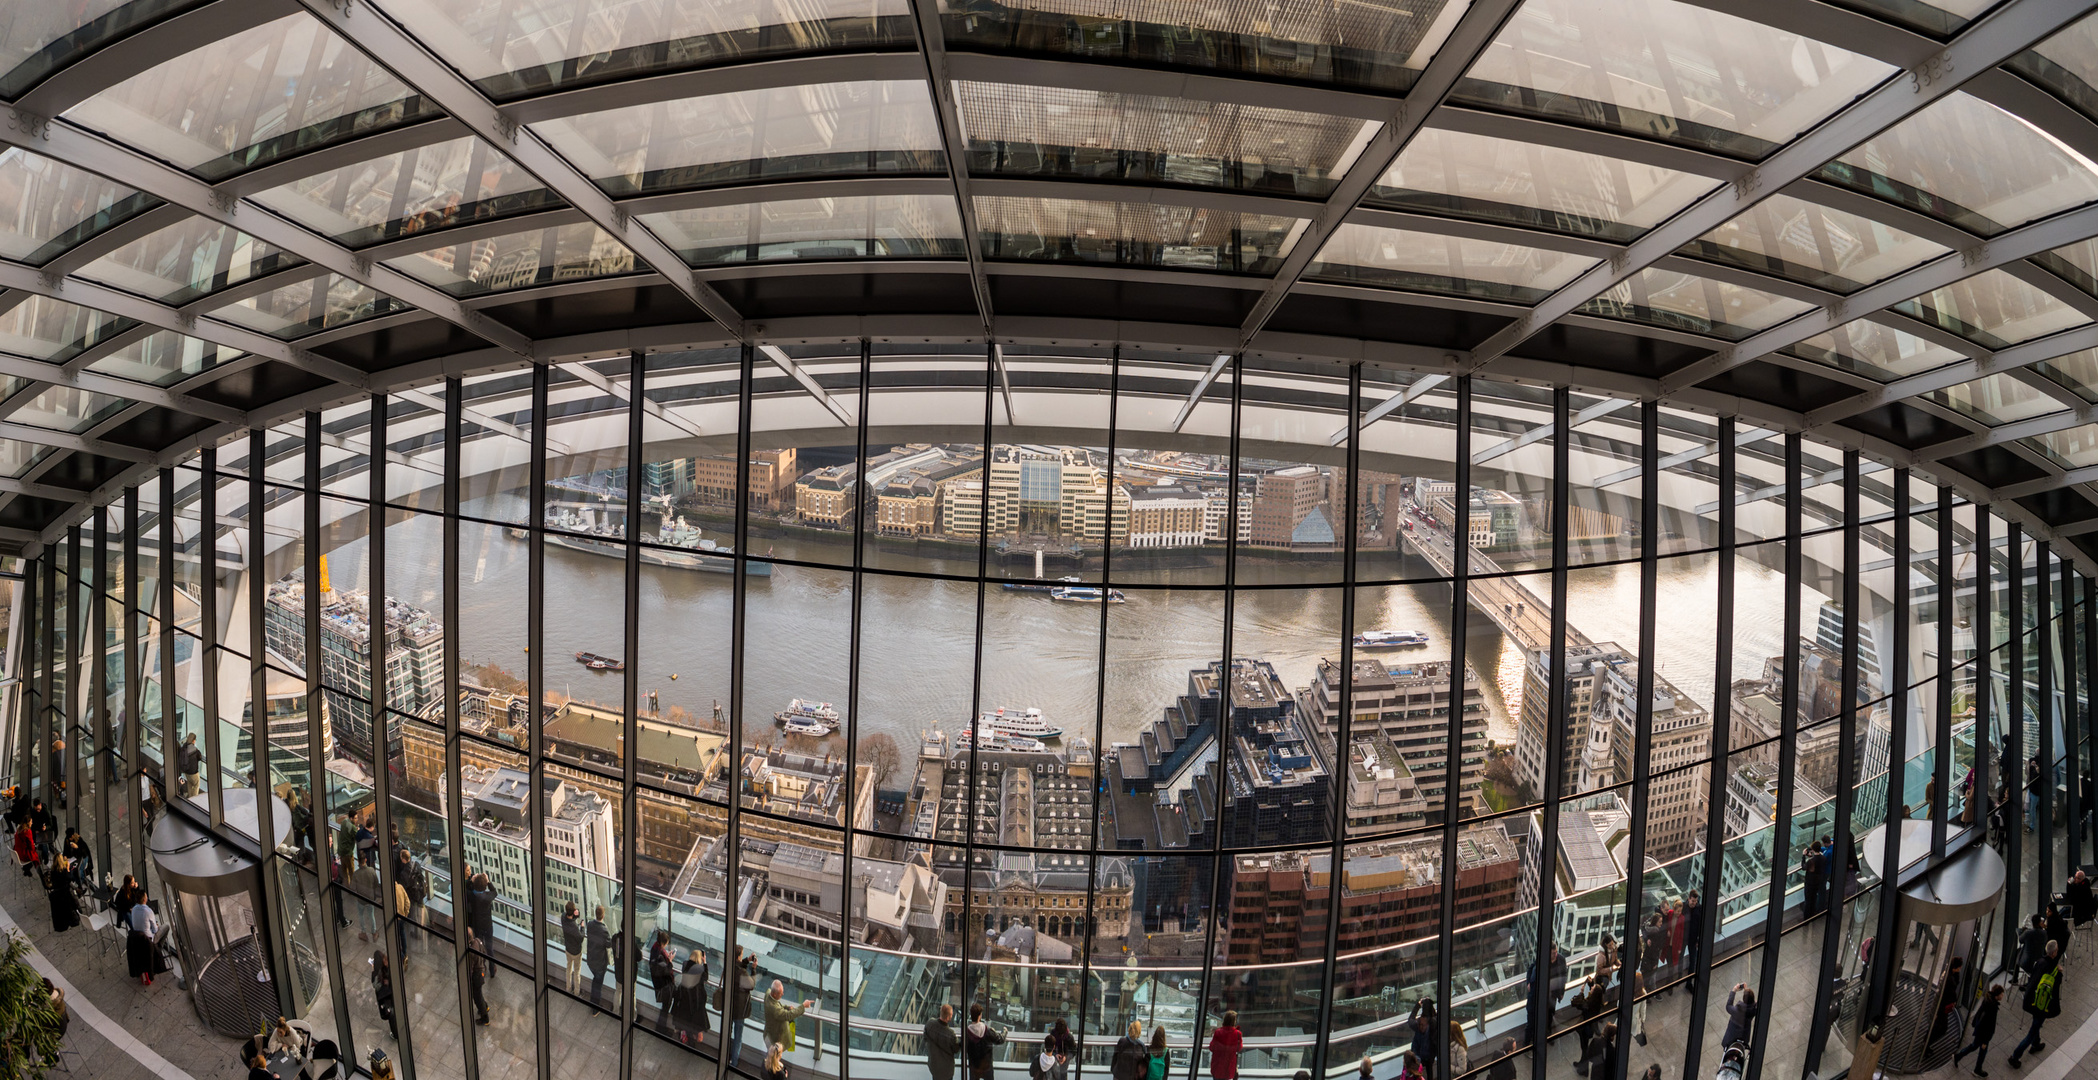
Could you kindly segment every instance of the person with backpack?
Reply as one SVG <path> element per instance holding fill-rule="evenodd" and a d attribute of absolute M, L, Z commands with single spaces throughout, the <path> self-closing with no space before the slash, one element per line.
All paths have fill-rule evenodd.
<path fill-rule="evenodd" d="M 2005 987 L 2000 983 L 1992 986 L 1977 1007 L 1970 1025 L 1971 1041 L 1963 1048 L 1957 1051 L 1953 1063 L 1955 1068 L 1969 1052 L 1976 1052 L 1976 1060 L 1973 1072 L 1976 1077 L 1987 1077 L 1985 1058 L 1996 1028 Z"/>
<path fill-rule="evenodd" d="M 1238 1013 L 1234 1010 L 1227 1010 L 1223 1015 L 1222 1024 L 1213 1034 L 1209 1044 L 1210 1058 L 1210 1076 L 1215 1080 L 1237 1080 L 1239 1059 L 1243 1049 L 1243 1035 L 1238 1025 Z"/>
<path fill-rule="evenodd" d="M 1128 1025 L 1125 1035 L 1117 1041 L 1111 1060 L 1111 1080 L 1147 1080 L 1149 1062 L 1148 1052 L 1142 1040 L 1142 1021 L 1132 1020 Z M 981 1006 L 974 1006 L 972 1010 L 980 1015 Z"/>
<path fill-rule="evenodd" d="M 585 944 L 585 932 L 578 903 L 570 900 L 565 906 L 561 921 L 562 944 L 565 960 L 565 988 L 572 995 L 578 994 L 581 985 L 583 961 L 582 955 Z"/>
<path fill-rule="evenodd" d="M 2030 970 L 2031 979 L 2024 1005 L 2025 1011 L 2033 1017 L 2028 1034 L 2012 1051 L 2009 1061 L 2013 1068 L 2021 1068 L 2023 1054 L 2029 1049 L 2035 1053 L 2045 1050 L 2045 1045 L 2040 1038 L 2044 1022 L 2060 1013 L 2060 975 L 2058 967 L 2059 943 L 2048 941 L 2042 958 Z"/>
<path fill-rule="evenodd" d="M 990 1080 L 993 1076 L 995 1047 L 1006 1041 L 1006 1033 L 994 1027 L 984 1019 L 984 1007 L 980 1004 L 972 1004 L 970 1008 L 970 1023 L 964 1028 L 963 1043 L 971 1080 Z"/>
<path fill-rule="evenodd" d="M 1170 1064 L 1170 1051 L 1167 1040 L 1167 1036 L 1162 1026 L 1155 1024 L 1148 1051 L 1147 1072 L 1147 1080 L 1164 1080 Z"/>

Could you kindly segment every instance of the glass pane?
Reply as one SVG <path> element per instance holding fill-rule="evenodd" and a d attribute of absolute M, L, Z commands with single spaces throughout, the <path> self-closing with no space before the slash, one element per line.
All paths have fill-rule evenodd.
<path fill-rule="evenodd" d="M 944 169 L 939 127 L 925 83 L 916 80 L 849 82 L 766 88 L 621 108 L 543 122 L 532 127 L 607 192 L 619 196 L 828 175 L 938 174 Z"/>
<path fill-rule="evenodd" d="M 2098 58 L 2098 21 L 2098 17 L 2086 17 L 2012 60 L 2008 66 L 2034 80 L 2088 115 L 2098 116 Z"/>
<path fill-rule="evenodd" d="M 957 89 L 964 128 L 969 133 L 970 171 L 980 173 L 1227 188 L 1294 197 L 1323 198 L 1381 125 L 1373 121 L 1188 99 L 997 83 L 958 82 Z"/>
<path fill-rule="evenodd" d="M 1165 205 L 980 196 L 975 200 L 985 258 L 1001 260 L 1045 260 L 1273 274 L 1300 219 Z"/>
<path fill-rule="evenodd" d="M 636 269 L 634 256 L 619 241 L 593 224 L 582 223 L 434 248 L 387 260 L 386 264 L 454 295 L 463 297 L 573 280 L 582 280 L 631 273 Z"/>
<path fill-rule="evenodd" d="M 1957 91 L 1823 167 L 1815 176 L 1896 203 L 1987 237 L 2098 198 L 2098 168 L 2022 118 L 1965 93 Z"/>
<path fill-rule="evenodd" d="M 258 203 L 349 247 L 362 247 L 385 240 L 560 205 L 558 200 L 512 160 L 478 138 L 469 136 L 401 152 L 313 175 L 250 196 Z"/>
<path fill-rule="evenodd" d="M 1312 277 L 1332 281 L 1534 304 L 1598 262 L 1594 259 L 1511 244 L 1345 223 L 1322 249 L 1307 273 Z"/>
<path fill-rule="evenodd" d="M 943 21 L 949 48 L 1080 57 L 1100 61 L 1233 73 L 1288 81 L 1348 85 L 1403 93 L 1447 37 L 1463 7 L 1438 0 L 1407 0 L 1370 7 L 1302 6 L 1280 9 L 1252 5 L 1221 7 L 1197 12 L 1169 5 L 1111 12 L 1071 0 L 1030 0 L 1026 4 L 983 9 L 957 4 L 943 4 Z"/>
<path fill-rule="evenodd" d="M 89 348 L 139 325 L 131 320 L 41 296 L 30 296 L 0 315 L 0 351 L 61 364 Z"/>
<path fill-rule="evenodd" d="M 89 365 L 90 370 L 119 377 L 161 386 L 173 385 L 199 373 L 246 355 L 237 350 L 170 331 L 156 331 L 135 342 L 97 359 Z"/>
<path fill-rule="evenodd" d="M 1459 86 L 1455 100 L 1610 128 L 1750 158 L 1762 158 L 1886 78 L 1894 69 L 1865 56 L 1730 15 L 1667 0 L 1608 0 L 1604 3 L 1534 0 L 1522 7 Z"/>
<path fill-rule="evenodd" d="M 1765 199 L 1743 215 L 1698 239 L 1685 249 L 1685 254 L 1772 274 L 1846 294 L 1944 254 L 1948 248 L 1864 217 L 1822 206 L 1777 193 Z"/>
<path fill-rule="evenodd" d="M 1964 358 L 1960 352 L 1924 339 L 1896 327 L 1868 318 L 1845 323 L 1828 332 L 1817 334 L 1784 350 L 1790 354 L 1883 381 L 1887 381 L 1954 363 Z"/>
<path fill-rule="evenodd" d="M 302 264 L 304 260 L 220 223 L 200 217 L 190 217 L 113 251 L 78 271 L 79 275 L 170 304 L 180 304 L 247 280 L 286 270 Z"/>
<path fill-rule="evenodd" d="M 1812 309 L 1808 303 L 1720 281 L 1670 271 L 1647 268 L 1580 307 L 1580 312 L 1737 340 Z"/>
<path fill-rule="evenodd" d="M 639 219 L 694 266 L 779 259 L 808 259 L 964 257 L 960 217 L 950 196 L 896 195 L 891 196 L 853 196 L 718 206 L 645 215 Z"/>
<path fill-rule="evenodd" d="M 2068 406 L 2046 392 L 2013 375 L 1998 374 L 1926 395 L 1928 399 L 1993 426 L 2065 410 Z"/>
<path fill-rule="evenodd" d="M 95 234 L 159 204 L 160 200 L 57 161 L 13 147 L 0 152 L 0 208 L 13 207 L 0 216 L 0 257 L 39 266 Z"/>
<path fill-rule="evenodd" d="M 1435 128 L 1423 128 L 1366 200 L 1368 204 L 1534 227 L 1628 242 L 1713 189 L 1711 178 L 1578 151 Z"/>
<path fill-rule="evenodd" d="M 89 98 L 66 112 L 66 118 L 211 179 L 219 179 L 292 154 L 425 116 L 428 107 L 373 60 L 303 12 L 224 38 L 164 63 Z"/>
<path fill-rule="evenodd" d="M 411 310 L 408 305 L 345 276 L 325 274 L 250 297 L 211 312 L 212 316 L 289 341 L 317 331 L 383 315 Z"/>
<path fill-rule="evenodd" d="M 700 9 L 674 0 L 646 0 L 639 4 L 608 0 L 537 0 L 521 5 L 495 8 L 470 0 L 443 0 L 437 3 L 395 2 L 382 5 L 422 40 L 441 44 L 436 52 L 497 100 L 644 74 L 744 62 L 800 53 L 911 47 L 915 37 L 904 0 L 847 3 L 834 0 L 788 10 L 757 3 Z"/>
<path fill-rule="evenodd" d="M 84 432 L 131 403 L 124 399 L 60 386 L 48 386 L 18 405 L 11 406 L 7 414 L 9 420 L 37 427 L 69 432 Z M 22 381 L 9 377 L 8 382 L 19 387 Z"/>
<path fill-rule="evenodd" d="M 1900 303 L 1894 309 L 1931 323 L 1989 349 L 2001 348 L 2091 321 L 2073 306 L 2000 270 L 1994 270 Z"/>
<path fill-rule="evenodd" d="M 105 43 L 202 3 L 204 0 L 89 0 L 80 4 L 54 6 L 38 5 L 21 10 L 0 37 L 0 97 L 16 98 L 47 75 L 83 57 Z"/>

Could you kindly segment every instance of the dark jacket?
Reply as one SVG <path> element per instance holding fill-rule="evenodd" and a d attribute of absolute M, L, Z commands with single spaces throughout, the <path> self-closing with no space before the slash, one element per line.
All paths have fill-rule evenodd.
<path fill-rule="evenodd" d="M 485 949 L 491 947 L 493 939 L 493 919 L 494 897 L 492 888 L 488 889 L 469 887 L 466 894 L 468 924 Z"/>
<path fill-rule="evenodd" d="M 2021 970 L 2028 970 L 2044 957 L 2047 934 L 2043 928 L 2028 926 L 2019 935 L 2015 964 Z"/>
<path fill-rule="evenodd" d="M 2079 925 L 2089 922 L 2098 914 L 2098 903 L 2094 903 L 2092 886 L 2090 881 L 2077 882 L 2072 880 L 2066 885 L 2065 892 L 2074 922 Z"/>
<path fill-rule="evenodd" d="M 1503 1052 L 1497 1056 L 1487 1070 L 1487 1080 L 1516 1080 L 1517 1074 L 1515 1059 L 1517 1052 Z"/>
<path fill-rule="evenodd" d="M 667 1003 L 669 996 L 669 988 L 675 980 L 677 974 L 674 962 L 670 957 L 668 944 L 651 944 L 648 959 L 648 972 L 651 986 L 660 1002 Z"/>
<path fill-rule="evenodd" d="M 572 956 L 583 951 L 585 943 L 585 933 L 583 925 L 579 919 L 564 913 L 562 917 L 562 943 L 564 952 Z"/>
<path fill-rule="evenodd" d="M 708 1031 L 708 1017 L 705 1005 L 710 973 L 705 965 L 696 960 L 688 960 L 674 985 L 670 1009 L 671 1022 L 678 1031 L 687 1034 L 703 1034 Z"/>
<path fill-rule="evenodd" d="M 740 1023 L 748 1019 L 752 1010 L 751 1000 L 755 987 L 755 977 L 747 967 L 737 967 L 732 981 L 726 973 L 723 980 L 716 990 L 716 1007 L 723 1011 L 725 1028 L 730 1024 Z"/>
<path fill-rule="evenodd" d="M 974 1021 L 963 1028 L 963 1036 L 965 1053 L 972 1077 L 987 1078 L 992 1076 L 995 1047 L 1006 1040 L 1005 1033 L 983 1021 Z"/>
<path fill-rule="evenodd" d="M 2044 1019 L 2059 1016 L 2062 991 L 2058 978 L 2052 1000 L 2044 1009 L 2035 1003 L 2041 978 L 2056 969 L 2055 960 L 2043 957 L 2028 970 L 2030 978 L 2024 1002 L 2024 1011 Z"/>
<path fill-rule="evenodd" d="M 1972 1041 L 1985 1044 L 1989 1042 L 1995 1031 L 2000 1010 L 2000 1001 L 1985 996 L 1976 1009 L 1971 1023 Z"/>
<path fill-rule="evenodd" d="M 953 1080 L 957 1057 L 961 1048 L 960 1036 L 952 1027 L 936 1017 L 925 1024 L 924 1036 L 927 1065 L 932 1080 Z"/>
<path fill-rule="evenodd" d="M 48 894 L 54 931 L 60 932 L 72 929 L 80 924 L 78 901 L 74 893 L 72 879 L 62 875 L 54 875 L 54 884 Z"/>
<path fill-rule="evenodd" d="M 1702 938 L 1704 919 L 1704 908 L 1702 904 L 1688 905 L 1683 914 L 1685 926 L 1684 940 L 1687 948 L 1696 949 Z"/>
<path fill-rule="evenodd" d="M 601 971 L 607 966 L 611 944 L 611 935 L 603 920 L 592 918 L 585 927 L 585 962 L 595 971 Z"/>
<path fill-rule="evenodd" d="M 1144 1080 L 1148 1070 L 1148 1050 L 1140 1040 L 1125 1034 L 1115 1045 L 1111 1062 L 1111 1080 Z"/>
<path fill-rule="evenodd" d="M 1730 991 L 1725 1007 L 1729 1017 L 1721 1044 L 1722 1048 L 1747 1040 L 1758 1014 L 1758 1006 L 1744 999 L 1737 1001 L 1737 993 Z"/>

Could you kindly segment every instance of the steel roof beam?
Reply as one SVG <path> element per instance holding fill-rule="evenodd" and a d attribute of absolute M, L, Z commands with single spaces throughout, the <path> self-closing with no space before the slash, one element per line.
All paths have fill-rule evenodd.
<path fill-rule="evenodd" d="M 986 342 L 993 338 L 994 311 L 980 238 L 979 222 L 971 188 L 967 154 L 967 137 L 963 128 L 940 17 L 938 0 L 908 0 L 927 85 L 940 127 L 940 136 L 948 174 L 960 218 L 970 271 L 971 288 L 984 328 Z"/>
<path fill-rule="evenodd" d="M 466 125 L 625 246 L 642 263 L 649 266 L 710 317 L 741 337 L 749 333 L 740 314 L 714 289 L 698 279 L 682 258 L 660 239 L 616 207 L 611 198 L 525 126 L 499 108 L 474 85 L 428 51 L 426 47 L 374 6 L 325 0 L 299 0 L 311 15 L 359 48 L 413 90 Z"/>
<path fill-rule="evenodd" d="M 1170 429 L 1173 433 L 1178 433 L 1207 392 L 1231 360 L 1233 354 L 1225 353 L 1216 356 L 1211 364 L 1199 378 L 1176 415 Z"/>
<path fill-rule="evenodd" d="M 779 346 L 767 344 L 758 346 L 759 350 L 783 372 L 800 384 L 806 392 L 821 403 L 842 424 L 849 427 L 855 424 L 852 414 L 825 391 L 817 380 L 797 363 Z"/>
<path fill-rule="evenodd" d="M 1657 471 L 1662 472 L 1701 460 L 1718 452 L 1718 442 L 1707 442 L 1661 457 L 1657 462 Z M 1606 488 L 1639 476 L 1641 471 L 1637 466 L 1596 478 L 1590 486 L 1596 488 Z M 1779 433 L 1778 429 L 1759 427 L 1737 434 L 1735 441 L 1737 447 L 1745 446 Z"/>
<path fill-rule="evenodd" d="M 1239 333 L 1240 349 L 1245 349 L 1270 320 L 1321 251 L 1368 192 L 1387 173 L 1431 115 L 1480 56 L 1490 48 L 1505 21 L 1513 14 L 1521 0 L 1473 0 L 1395 110 L 1390 112 L 1335 185 L 1327 200 L 1296 233 L 1271 281 L 1242 322 Z"/>
<path fill-rule="evenodd" d="M 2098 235 L 2098 204 L 2030 223 L 1986 241 L 1978 241 L 1771 328 L 1662 378 L 1664 393 L 1695 384 L 1845 324 L 1933 290 L 2079 240 Z M 2066 282 L 2056 282 L 2062 293 L 2071 291 Z"/>
<path fill-rule="evenodd" d="M 610 380 L 590 367 L 587 361 L 571 361 L 557 364 L 558 369 L 623 403 L 633 401 L 631 390 L 627 384 Z M 644 393 L 641 397 L 641 405 L 645 413 L 695 437 L 701 437 L 705 434 L 697 423 L 683 415 L 667 409 Z M 556 444 L 549 436 L 549 446 Z"/>
<path fill-rule="evenodd" d="M 2091 324 L 1994 352 L 1986 357 L 1973 358 L 1883 384 L 1867 394 L 1851 397 L 1809 412 L 1807 430 L 1814 430 L 1884 406 L 1964 384 L 1994 374 L 2014 372 L 2080 350 L 2098 347 L 2098 324 Z"/>
<path fill-rule="evenodd" d="M 1906 71 L 1898 71 L 1879 86 L 1833 114 L 1828 120 L 1769 155 L 1761 164 L 1635 240 L 1621 257 L 1596 266 L 1533 307 L 1528 313 L 1472 349 L 1472 371 L 1504 355 L 1552 323 L 1697 238 L 1727 223 L 1760 201 L 1818 170 L 1823 164 L 1953 93 L 1964 81 L 2015 56 L 2098 7 L 2098 0 L 2010 0 L 1959 33 L 1950 43 Z"/>
<path fill-rule="evenodd" d="M 1555 426 L 1553 422 L 1547 422 L 1533 427 L 1519 436 L 1504 441 L 1473 455 L 1471 463 L 1475 468 L 1513 451 L 1532 445 L 1551 436 Z M 1638 403 L 1637 399 L 1621 398 L 1608 398 L 1581 409 L 1570 417 L 1570 430 Z M 1639 469 L 1631 470 L 1631 476 L 1638 476 Z"/>
<path fill-rule="evenodd" d="M 1425 394 L 1448 381 L 1449 376 L 1437 374 L 1417 379 L 1403 390 L 1384 399 L 1365 413 L 1360 423 L 1363 428 L 1399 410 Z M 1345 425 L 1328 438 L 1328 444 L 1334 446 L 1342 445 L 1347 441 L 1351 427 Z"/>

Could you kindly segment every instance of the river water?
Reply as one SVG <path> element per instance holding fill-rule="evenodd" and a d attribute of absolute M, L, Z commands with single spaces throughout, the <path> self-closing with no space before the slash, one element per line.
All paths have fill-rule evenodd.
<path fill-rule="evenodd" d="M 926 727 L 958 728 L 976 700 L 986 708 L 1040 708 L 1052 725 L 1091 736 L 1097 719 L 1103 745 L 1133 738 L 1186 688 L 1189 671 L 1223 655 L 1223 593 L 1191 588 L 1128 588 L 1128 603 L 1105 607 L 1105 667 L 1101 647 L 1103 609 L 990 586 L 983 591 L 982 672 L 976 670 L 978 588 L 974 583 L 868 572 L 863 578 L 859 732 L 887 732 L 909 754 Z M 850 571 L 783 565 L 748 586 L 747 739 L 775 739 L 771 714 L 798 696 L 845 706 L 850 694 L 852 595 Z M 642 706 L 703 718 L 728 701 L 733 576 L 643 565 L 641 569 L 640 649 L 634 657 Z M 624 653 L 623 563 L 618 559 L 546 547 L 545 674 L 548 692 L 611 706 L 623 704 L 623 676 L 590 672 L 571 658 L 576 651 Z M 527 661 L 526 543 L 498 527 L 462 523 L 460 650 L 467 663 L 492 665 L 522 677 Z M 1339 658 L 1341 588 L 1239 589 L 1232 612 L 1234 653 L 1270 660 L 1292 691 L 1310 683 L 1320 658 Z M 1697 701 L 1711 702 L 1718 558 L 1696 554 L 1662 561 L 1657 606 L 1657 671 Z M 1354 629 L 1421 629 L 1433 639 L 1427 647 L 1374 654 L 1390 666 L 1449 657 L 1450 589 L 1440 584 L 1362 586 Z M 1569 619 L 1592 638 L 1635 648 L 1638 632 L 1638 566 L 1579 568 L 1569 575 Z M 1776 572 L 1743 559 L 1736 576 L 1734 677 L 1757 675 L 1780 647 L 1783 582 Z M 396 598 L 441 613 L 442 549 L 439 519 L 417 515 L 387 531 L 387 592 Z M 1486 617 L 1472 615 L 1466 653 L 1483 675 L 1492 739 L 1512 743 L 1523 675 L 1521 654 Z M 363 585 L 366 546 L 359 540 L 329 553 L 336 588 Z M 1550 577 L 1537 573 L 1524 579 L 1544 604 Z M 785 541 L 760 549 L 786 559 L 798 553 Z M 1803 609 L 1810 621 L 1819 596 L 1808 595 Z M 841 737 L 821 748 L 842 753 Z"/>

